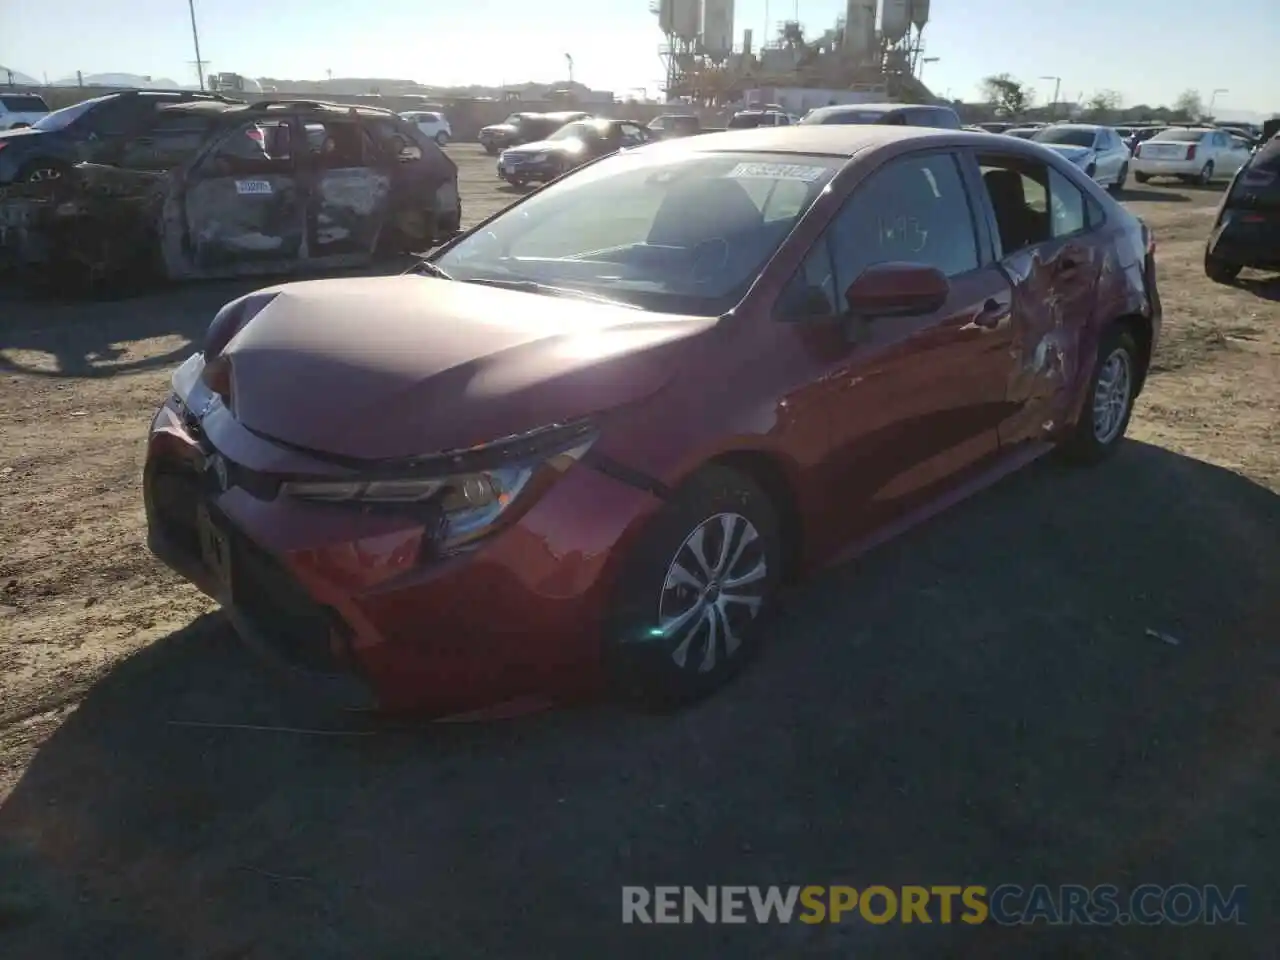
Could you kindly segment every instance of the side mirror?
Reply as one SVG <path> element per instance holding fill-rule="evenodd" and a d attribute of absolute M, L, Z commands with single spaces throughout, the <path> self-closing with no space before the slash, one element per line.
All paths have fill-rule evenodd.
<path fill-rule="evenodd" d="M 915 263 L 887 262 L 870 266 L 850 284 L 845 293 L 847 309 L 850 316 L 864 319 L 917 316 L 935 312 L 944 306 L 949 296 L 950 288 L 948 278 L 937 268 Z"/>

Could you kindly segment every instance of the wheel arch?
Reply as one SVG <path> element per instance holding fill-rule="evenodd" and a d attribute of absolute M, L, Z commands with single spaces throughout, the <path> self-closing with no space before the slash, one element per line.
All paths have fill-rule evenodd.
<path fill-rule="evenodd" d="M 1122 327 L 1128 330 L 1134 338 L 1139 354 L 1137 358 L 1139 364 L 1138 379 L 1135 394 L 1143 388 L 1151 364 L 1154 335 L 1153 325 L 1150 318 L 1139 313 L 1130 313 L 1115 318 L 1107 327 Z"/>
<path fill-rule="evenodd" d="M 698 467 L 719 466 L 739 472 L 759 486 L 769 499 L 776 512 L 782 541 L 783 565 L 783 580 L 793 580 L 801 570 L 805 553 L 805 534 L 803 518 L 796 489 L 784 460 L 778 455 L 759 449 L 740 449 L 717 454 Z"/>

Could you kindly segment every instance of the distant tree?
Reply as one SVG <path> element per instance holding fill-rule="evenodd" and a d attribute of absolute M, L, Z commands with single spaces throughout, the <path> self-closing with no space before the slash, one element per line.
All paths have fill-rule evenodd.
<path fill-rule="evenodd" d="M 1123 108 L 1123 97 L 1119 92 L 1111 89 L 1104 89 L 1096 92 L 1090 97 L 1086 104 L 1085 110 L 1087 117 L 1095 122 L 1104 123 L 1111 122 Z"/>
<path fill-rule="evenodd" d="M 1182 92 L 1173 103 L 1173 115 L 1179 119 L 1191 121 L 1199 120 L 1204 113 L 1203 102 L 1199 93 L 1193 89 L 1189 89 Z"/>
<path fill-rule="evenodd" d="M 1033 94 L 1030 89 L 1007 73 L 985 77 L 981 85 L 985 100 L 995 109 L 996 114 L 1008 117 L 1019 117 L 1031 106 L 1033 101 Z"/>

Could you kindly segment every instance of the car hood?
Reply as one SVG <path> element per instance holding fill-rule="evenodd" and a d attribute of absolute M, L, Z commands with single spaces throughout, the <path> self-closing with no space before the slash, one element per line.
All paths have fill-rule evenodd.
<path fill-rule="evenodd" d="M 1075 145 L 1065 144 L 1041 143 L 1041 145 L 1059 153 L 1069 160 L 1075 160 L 1085 156 L 1094 152 L 1092 148 Z"/>
<path fill-rule="evenodd" d="M 684 344 L 713 326 L 716 319 L 665 315 L 578 299 L 532 294 L 483 285 L 406 275 L 395 277 L 318 280 L 266 288 L 276 296 L 230 342 L 222 353 L 231 359 L 234 414 L 249 429 L 300 448 L 360 459 L 402 458 L 464 448 L 600 412 L 647 397 L 673 379 Z"/>

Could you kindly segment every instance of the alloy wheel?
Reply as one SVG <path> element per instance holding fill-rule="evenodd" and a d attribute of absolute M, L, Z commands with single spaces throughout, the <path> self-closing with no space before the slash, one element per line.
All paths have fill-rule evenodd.
<path fill-rule="evenodd" d="M 742 634 L 761 608 L 768 582 L 768 556 L 758 530 L 745 516 L 728 512 L 716 514 L 700 523 L 677 550 L 668 567 L 659 598 L 658 633 L 670 646 L 670 656 L 680 670 L 701 673 L 712 672 L 720 658 L 732 659 L 742 645 Z"/>
<path fill-rule="evenodd" d="M 50 181 L 60 179 L 61 175 L 60 171 L 54 167 L 35 168 L 27 175 L 26 180 L 29 183 L 37 183 Z"/>
<path fill-rule="evenodd" d="M 1093 397 L 1093 430 L 1096 441 L 1103 446 L 1112 443 L 1123 429 L 1131 400 L 1132 386 L 1132 363 L 1128 351 L 1119 346 L 1109 354 L 1099 370 Z"/>

